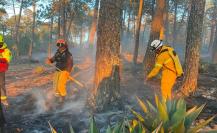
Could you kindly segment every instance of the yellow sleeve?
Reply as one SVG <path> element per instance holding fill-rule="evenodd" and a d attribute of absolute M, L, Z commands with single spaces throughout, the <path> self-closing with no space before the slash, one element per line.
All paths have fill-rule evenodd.
<path fill-rule="evenodd" d="M 11 62 L 12 56 L 11 51 L 7 48 L 6 48 L 2 55 L 4 59 L 5 58 L 9 64 L 10 60 Z"/>
<path fill-rule="evenodd" d="M 163 52 L 162 54 L 161 54 L 156 58 L 156 62 L 154 67 L 150 73 L 148 74 L 147 78 L 149 79 L 156 76 L 159 72 L 160 70 L 163 66 L 165 60 L 165 56 Z"/>

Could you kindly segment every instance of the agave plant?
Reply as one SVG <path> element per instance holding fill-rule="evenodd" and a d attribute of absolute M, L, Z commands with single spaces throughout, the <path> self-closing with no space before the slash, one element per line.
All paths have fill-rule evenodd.
<path fill-rule="evenodd" d="M 118 123 L 113 126 L 114 127 L 108 126 L 107 130 L 106 128 L 106 133 L 127 133 L 130 131 L 128 130 L 130 129 L 126 128 L 126 124 L 124 120 L 123 122 Z M 90 120 L 89 132 L 87 133 L 99 133 L 99 129 L 98 129 L 95 121 L 93 115 Z"/>
<path fill-rule="evenodd" d="M 138 102 L 143 111 L 145 115 L 143 116 L 132 109 L 130 109 L 132 113 L 136 116 L 136 120 L 137 124 L 132 127 L 140 126 L 142 125 L 144 131 L 143 132 L 166 133 L 197 133 L 197 132 L 211 121 L 213 120 L 215 116 L 212 117 L 203 122 L 198 124 L 194 126 L 192 126 L 195 120 L 204 108 L 205 104 L 199 107 L 195 106 L 189 110 L 186 109 L 186 103 L 183 99 L 173 100 L 171 101 L 169 100 L 165 102 L 159 100 L 159 99 L 156 95 L 155 97 L 156 107 L 151 104 L 148 100 L 144 102 L 140 99 L 137 97 Z"/>

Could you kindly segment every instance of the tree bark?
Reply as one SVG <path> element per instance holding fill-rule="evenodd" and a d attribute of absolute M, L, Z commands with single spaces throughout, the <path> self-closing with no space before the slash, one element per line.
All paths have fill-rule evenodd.
<path fill-rule="evenodd" d="M 210 38 L 208 50 L 209 51 L 207 52 L 212 54 L 212 47 L 214 42 L 215 30 L 215 25 L 213 24 L 211 25 Z"/>
<path fill-rule="evenodd" d="M 119 103 L 120 95 L 120 77 L 119 72 L 120 58 L 120 43 L 121 21 L 121 8 L 122 0 L 101 0 L 101 5 L 99 13 L 98 27 L 97 36 L 97 48 L 96 55 L 95 78 L 95 90 L 94 88 L 93 93 L 94 99 L 93 104 L 98 111 L 101 111 L 106 108 L 111 107 L 118 104 Z"/>
<path fill-rule="evenodd" d="M 162 34 L 163 34 L 163 29 L 164 25 L 163 20 L 163 15 L 165 8 L 165 0 L 157 0 L 157 5 L 154 17 L 153 18 L 151 26 L 151 31 L 149 39 L 148 44 L 144 58 L 144 60 L 143 61 L 145 70 L 144 71 L 144 76 L 146 77 L 148 73 L 152 68 L 154 64 L 155 58 L 155 53 L 152 52 L 151 49 L 150 45 L 153 40 L 158 39 L 163 39 L 159 37 L 163 35 L 159 35 Z"/>
<path fill-rule="evenodd" d="M 164 23 L 165 22 L 164 24 L 165 28 L 165 41 L 164 39 L 165 43 L 168 43 L 169 33 L 169 0 L 166 0 L 165 14 L 164 19 L 165 19 Z"/>
<path fill-rule="evenodd" d="M 36 12 L 36 4 L 35 0 L 33 0 L 33 17 L 32 30 L 32 36 L 31 43 L 29 47 L 29 54 L 28 52 L 29 56 L 30 61 L 32 58 L 32 52 L 34 44 L 35 32 L 35 26 Z"/>
<path fill-rule="evenodd" d="M 60 8 L 61 14 L 60 12 L 61 16 L 61 28 L 62 38 L 65 40 L 67 40 L 66 35 L 66 6 L 67 6 L 65 1 L 62 1 L 61 4 L 61 10 Z"/>
<path fill-rule="evenodd" d="M 83 41 L 83 25 L 81 25 L 80 32 L 80 47 L 82 47 Z"/>
<path fill-rule="evenodd" d="M 15 38 L 14 36 L 15 40 L 15 46 L 14 51 L 15 49 L 16 53 L 15 57 L 18 57 L 19 55 L 19 47 L 18 49 L 19 41 L 19 30 L 21 17 L 23 5 L 23 0 L 21 0 L 21 6 L 20 7 L 18 21 L 16 22 L 15 31 Z"/>
<path fill-rule="evenodd" d="M 215 38 L 213 43 L 212 50 L 212 63 L 217 64 L 217 23 L 216 25 Z"/>
<path fill-rule="evenodd" d="M 59 0 L 58 3 L 58 25 L 57 30 L 58 34 L 57 32 L 58 36 L 58 38 L 61 38 L 61 10 L 62 6 L 61 2 L 62 4 L 61 0 Z"/>
<path fill-rule="evenodd" d="M 138 55 L 139 43 L 140 31 L 142 16 L 143 7 L 144 1 L 142 0 L 140 0 L 139 8 L 137 18 L 136 25 L 136 29 L 135 42 L 134 53 L 133 60 L 134 64 L 137 64 L 137 59 Z"/>
<path fill-rule="evenodd" d="M 175 8 L 174 13 L 174 17 L 173 30 L 173 40 L 172 45 L 175 46 L 176 39 L 177 35 L 175 34 L 177 34 L 176 29 L 177 31 L 177 11 L 178 5 L 177 0 L 174 0 L 174 6 Z"/>
<path fill-rule="evenodd" d="M 153 20 L 155 13 L 155 8 L 156 0 L 152 0 L 152 14 L 151 12 L 152 20 Z"/>
<path fill-rule="evenodd" d="M 98 12 L 99 0 L 97 0 L 95 1 L 94 12 L 92 21 L 91 28 L 89 36 L 89 43 L 90 47 L 93 47 L 94 43 L 95 37 L 97 26 L 97 22 Z"/>
<path fill-rule="evenodd" d="M 183 82 L 180 89 L 181 89 L 181 91 L 184 95 L 188 96 L 190 93 L 195 91 L 197 86 L 198 72 L 199 64 L 200 52 L 200 48 L 202 41 L 202 36 L 203 20 L 205 5 L 205 0 L 199 0 L 201 1 L 196 0 L 192 0 L 190 14 L 188 22 L 187 32 L 186 47 L 185 60 L 184 75 Z"/>
<path fill-rule="evenodd" d="M 131 15 L 131 10 L 129 8 L 128 15 L 128 24 L 127 29 L 127 33 L 128 35 L 130 31 L 130 27 Z"/>
<path fill-rule="evenodd" d="M 53 17 L 51 17 L 50 30 L 49 38 L 48 49 L 48 58 L 51 58 L 51 46 L 52 42 L 53 28 Z"/>
<path fill-rule="evenodd" d="M 217 16 L 217 9 L 215 3 L 214 6 L 214 10 L 212 15 L 211 26 L 211 32 L 209 46 L 208 51 L 209 49 L 209 53 L 211 53 L 210 55 L 212 55 L 212 54 L 212 50 L 215 38 L 213 37 L 217 36 L 214 34 L 216 33 L 215 30 L 216 27 L 215 27 L 217 24 L 216 20 Z"/>

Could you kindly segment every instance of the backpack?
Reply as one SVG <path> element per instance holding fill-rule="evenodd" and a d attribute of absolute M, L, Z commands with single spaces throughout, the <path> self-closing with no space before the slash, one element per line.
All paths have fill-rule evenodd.
<path fill-rule="evenodd" d="M 184 74 L 181 63 L 177 54 L 174 49 L 169 46 L 166 46 L 168 50 L 168 52 L 174 63 L 176 69 L 176 73 L 178 77 L 179 77 L 183 76 L 183 72 Z"/>

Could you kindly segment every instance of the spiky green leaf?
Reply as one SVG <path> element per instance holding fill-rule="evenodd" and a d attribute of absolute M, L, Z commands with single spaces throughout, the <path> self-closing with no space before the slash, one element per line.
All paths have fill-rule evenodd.
<path fill-rule="evenodd" d="M 179 125 L 180 125 L 181 122 L 185 119 L 186 109 L 186 104 L 184 100 L 183 99 L 179 99 L 176 106 L 176 112 L 172 115 L 171 120 L 171 126 L 172 124 L 171 128 L 174 129 Z"/>
<path fill-rule="evenodd" d="M 195 120 L 201 112 L 205 106 L 205 104 L 204 104 L 195 110 L 194 108 L 188 111 L 186 116 L 185 123 L 185 127 L 188 128 L 190 127 L 193 121 L 195 121 Z"/>
<path fill-rule="evenodd" d="M 163 103 L 158 102 L 158 114 L 161 120 L 164 122 L 168 121 L 169 118 L 168 115 L 166 106 L 163 105 Z"/>
<path fill-rule="evenodd" d="M 75 133 L 73 129 L 71 124 L 69 124 L 70 133 Z"/>
<path fill-rule="evenodd" d="M 148 110 L 145 104 L 140 98 L 136 97 L 139 104 L 141 108 L 142 108 L 145 113 L 149 112 L 148 111 Z"/>
<path fill-rule="evenodd" d="M 205 126 L 210 122 L 216 117 L 216 115 L 203 122 L 199 124 L 193 128 L 191 128 L 191 129 L 186 132 L 188 133 L 196 133 L 197 131 Z"/>
<path fill-rule="evenodd" d="M 94 117 L 92 116 L 90 120 L 90 124 L 89 131 L 88 133 L 99 133 L 99 131 L 96 125 L 96 123 Z"/>
<path fill-rule="evenodd" d="M 112 133 L 112 130 L 110 126 L 109 125 L 106 131 L 106 133 Z"/>
<path fill-rule="evenodd" d="M 129 110 L 136 116 L 139 121 L 144 122 L 144 119 L 141 114 L 138 113 L 132 109 Z"/>

